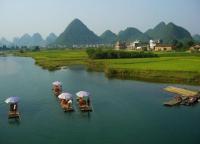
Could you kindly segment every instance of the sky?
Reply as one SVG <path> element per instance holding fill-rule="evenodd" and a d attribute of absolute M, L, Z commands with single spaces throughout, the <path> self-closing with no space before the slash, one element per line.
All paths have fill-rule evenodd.
<path fill-rule="evenodd" d="M 200 0 L 0 0 L 0 38 L 4 37 L 10 40 L 17 36 L 19 37 L 26 33 L 32 34 L 38 32 L 45 38 L 49 33 L 53 32 L 57 35 L 64 31 L 64 30 L 71 21 L 76 18 L 80 19 L 83 23 L 87 25 L 89 29 L 93 31 L 98 35 L 102 34 L 105 30 L 109 29 L 117 34 L 121 30 L 123 30 L 128 27 L 133 27 L 137 28 L 141 31 L 144 32 L 150 28 L 152 28 L 162 21 L 166 23 L 172 22 L 187 29 L 191 34 L 200 34 Z"/>

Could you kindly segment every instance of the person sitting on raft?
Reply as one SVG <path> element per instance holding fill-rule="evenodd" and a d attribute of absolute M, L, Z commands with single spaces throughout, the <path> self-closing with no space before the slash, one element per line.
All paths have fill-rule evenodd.
<path fill-rule="evenodd" d="M 13 103 L 11 104 L 10 105 L 10 111 L 16 113 L 17 113 L 18 106 L 17 103 Z"/>
<path fill-rule="evenodd" d="M 82 108 L 87 107 L 86 103 L 86 99 L 85 101 L 81 96 L 79 99 L 79 106 Z"/>
<path fill-rule="evenodd" d="M 61 99 L 61 105 L 63 109 L 70 109 L 72 105 L 72 100 L 67 100 L 63 99 L 62 101 Z"/>

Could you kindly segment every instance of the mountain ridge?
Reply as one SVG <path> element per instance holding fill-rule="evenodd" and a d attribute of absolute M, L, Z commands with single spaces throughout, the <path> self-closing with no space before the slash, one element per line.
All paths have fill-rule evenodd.
<path fill-rule="evenodd" d="M 6 41 L 8 40 L 4 39 L 6 38 L 0 39 L 0 45 L 4 45 L 27 46 L 42 46 L 44 47 L 50 45 L 62 45 L 67 47 L 71 47 L 74 45 L 79 45 L 102 44 L 114 44 L 117 40 L 122 41 L 131 42 L 135 40 L 139 40 L 143 42 L 148 42 L 150 39 L 157 40 L 159 39 L 163 41 L 163 43 L 172 43 L 174 40 L 182 42 L 186 42 L 194 40 L 196 42 L 200 42 L 200 35 L 196 35 L 192 37 L 189 31 L 182 27 L 175 24 L 171 22 L 167 24 L 163 22 L 158 23 L 155 27 L 150 29 L 145 32 L 143 32 L 136 28 L 132 27 L 127 27 L 126 29 L 122 30 L 117 34 L 116 34 L 109 30 L 104 31 L 100 36 L 97 35 L 85 25 L 82 21 L 78 19 L 74 19 L 64 30 L 58 37 L 54 33 L 50 33 L 46 38 L 47 39 L 43 39 L 40 33 L 34 33 L 32 36 L 26 33 L 20 37 L 13 38 L 13 42 Z"/>
<path fill-rule="evenodd" d="M 181 42 L 187 41 L 191 41 L 192 39 L 192 37 L 189 31 L 188 31 L 184 28 L 180 26 L 178 26 L 171 22 L 167 24 L 166 24 L 163 22 L 161 22 L 152 29 L 147 30 L 145 33 L 146 34 L 151 38 L 154 39 L 159 39 L 163 40 L 164 43 L 170 43 L 174 40 L 183 41 Z"/>

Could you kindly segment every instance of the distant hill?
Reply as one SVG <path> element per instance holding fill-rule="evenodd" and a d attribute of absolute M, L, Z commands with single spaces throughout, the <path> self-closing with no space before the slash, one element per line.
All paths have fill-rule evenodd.
<path fill-rule="evenodd" d="M 131 42 L 132 41 L 139 40 L 144 42 L 148 42 L 150 38 L 148 36 L 137 29 L 132 27 L 130 27 L 124 30 L 125 31 L 120 31 L 118 35 L 118 40 Z"/>
<path fill-rule="evenodd" d="M 61 33 L 57 39 L 56 38 L 55 44 L 60 45 L 72 46 L 74 44 L 78 45 L 85 44 L 98 44 L 103 42 L 101 38 L 96 35 L 95 33 L 88 29 L 86 25 L 83 24 L 79 19 L 75 19 L 70 23 L 63 33 Z"/>
<path fill-rule="evenodd" d="M 14 38 L 13 43 L 14 45 L 21 46 L 29 46 L 27 47 L 32 46 L 45 46 L 46 44 L 46 43 L 43 39 L 41 35 L 39 33 L 35 33 L 34 35 L 33 33 L 33 36 L 28 35 L 30 34 L 25 34 L 20 38 Z"/>
<path fill-rule="evenodd" d="M 33 46 L 45 46 L 46 43 L 42 37 L 39 33 L 35 33 L 35 35 L 34 33 L 31 39 L 30 45 Z"/>
<path fill-rule="evenodd" d="M 57 37 L 54 33 L 50 33 L 47 37 L 46 39 L 46 43 L 49 44 L 50 44 L 54 43 L 57 38 Z"/>
<path fill-rule="evenodd" d="M 1 38 L 0 41 L 0 46 L 4 46 L 3 45 L 7 46 L 11 46 L 12 43 L 6 39 L 5 38 Z"/>
<path fill-rule="evenodd" d="M 193 40 L 193 38 L 196 42 L 200 42 L 200 35 L 195 35 L 192 37 L 190 33 L 185 29 L 170 22 L 170 23 L 166 24 L 163 22 L 160 23 L 153 28 L 148 30 L 144 33 L 137 29 L 138 28 L 130 27 L 126 28 L 126 29 L 119 32 L 118 35 L 109 30 L 107 30 L 99 37 L 84 24 L 78 19 L 74 19 L 61 34 L 57 37 L 54 33 L 50 33 L 45 40 L 42 37 L 39 33 L 36 33 L 31 36 L 28 34 L 24 34 L 22 37 L 18 38 L 14 38 L 13 42 L 9 42 L 4 38 L 0 39 L 0 45 L 15 46 L 29 46 L 27 47 L 34 46 L 54 46 L 59 45 L 71 47 L 74 45 L 79 45 L 102 44 L 114 44 L 117 40 L 129 42 L 132 42 L 136 40 L 139 40 L 143 42 L 149 42 L 150 39 L 157 40 L 162 40 L 164 44 L 165 43 L 173 43 L 178 42 L 180 45 L 182 41 L 183 43 L 181 44 L 188 44 L 186 43 Z"/>
<path fill-rule="evenodd" d="M 14 45 L 23 46 L 30 46 L 32 39 L 30 35 L 29 34 L 25 34 L 20 38 L 15 38 L 14 41 Z"/>
<path fill-rule="evenodd" d="M 198 34 L 197 34 L 193 36 L 194 41 L 199 42 L 200 42 L 200 35 Z"/>
<path fill-rule="evenodd" d="M 107 44 L 114 44 L 117 40 L 117 35 L 111 31 L 109 30 L 107 30 L 100 36 L 104 43 Z"/>
<path fill-rule="evenodd" d="M 190 33 L 185 29 L 172 23 L 164 24 L 166 23 L 162 22 L 160 23 L 154 28 L 147 31 L 146 34 L 153 39 L 159 39 L 163 40 L 164 43 L 170 43 L 174 40 L 177 40 L 182 42 L 191 41 L 192 39 L 192 37 Z"/>

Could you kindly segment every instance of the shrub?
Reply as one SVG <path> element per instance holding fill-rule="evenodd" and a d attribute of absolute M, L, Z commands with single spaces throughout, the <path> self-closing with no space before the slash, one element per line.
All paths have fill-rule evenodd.
<path fill-rule="evenodd" d="M 111 59 L 126 58 L 145 58 L 154 57 L 158 57 L 158 55 L 151 52 L 144 52 L 128 51 L 122 51 L 110 50 L 94 49 L 89 49 L 86 51 L 89 57 L 89 58 L 96 59 Z"/>

